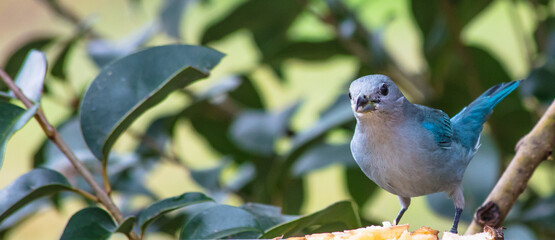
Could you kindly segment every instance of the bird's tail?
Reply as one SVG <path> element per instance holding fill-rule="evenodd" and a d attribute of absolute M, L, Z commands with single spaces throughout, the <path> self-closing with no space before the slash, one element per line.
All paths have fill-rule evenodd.
<path fill-rule="evenodd" d="M 516 89 L 522 80 L 515 81 L 498 84 L 490 88 L 451 119 L 454 131 L 460 130 L 459 137 L 465 145 L 474 147 L 477 143 L 483 124 L 492 112 L 493 108 L 502 100 L 514 90 Z"/>

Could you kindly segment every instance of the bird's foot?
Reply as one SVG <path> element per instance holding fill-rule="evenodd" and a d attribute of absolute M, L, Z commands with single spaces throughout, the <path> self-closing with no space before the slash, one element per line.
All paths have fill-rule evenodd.
<path fill-rule="evenodd" d="M 450 231 L 452 233 L 457 234 L 458 233 L 457 228 L 453 227 Z"/>

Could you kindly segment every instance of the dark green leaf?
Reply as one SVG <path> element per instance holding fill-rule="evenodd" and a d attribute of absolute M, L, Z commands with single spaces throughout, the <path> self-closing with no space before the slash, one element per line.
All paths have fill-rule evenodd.
<path fill-rule="evenodd" d="M 481 205 L 493 188 L 498 179 L 500 166 L 500 157 L 499 152 L 489 134 L 482 134 L 481 139 L 481 146 L 468 166 L 463 177 L 463 183 L 465 202 L 465 209 L 476 209 Z M 454 216 L 455 210 L 452 200 L 447 198 L 446 193 L 436 193 L 426 196 L 428 205 L 437 213 L 450 218 Z M 468 211 L 464 210 L 460 220 L 468 222 L 472 220 L 473 214 L 471 210 Z"/>
<path fill-rule="evenodd" d="M 336 222 L 343 223 L 340 225 L 336 225 L 336 229 L 327 229 L 329 232 L 334 231 L 339 231 L 347 229 L 352 229 L 360 227 L 361 225 L 360 219 L 354 203 L 347 201 L 340 201 L 342 202 L 337 202 L 319 211 L 279 225 L 268 230 L 259 238 L 271 238 L 281 236 L 284 238 L 312 233 L 305 230 L 310 227 L 314 227 L 331 224 Z"/>
<path fill-rule="evenodd" d="M 180 239 L 214 239 L 223 238 L 232 235 L 245 232 L 255 232 L 260 234 L 262 231 L 260 226 L 253 215 L 243 209 L 226 205 L 218 205 L 213 206 L 198 213 L 188 220 L 183 227 L 180 234 Z"/>
<path fill-rule="evenodd" d="M 247 111 L 243 113 L 235 119 L 231 126 L 230 133 L 237 146 L 246 151 L 265 156 L 271 156 L 274 152 L 274 145 L 277 140 L 285 134 L 291 118 L 299 106 L 299 104 L 295 104 L 281 112 L 270 114 L 260 111 Z"/>
<path fill-rule="evenodd" d="M 54 63 L 51 69 L 51 74 L 54 76 L 64 80 L 66 79 L 66 69 L 69 55 L 72 50 L 77 43 L 85 34 L 90 28 L 90 26 L 81 26 L 75 36 L 63 43 L 62 50 L 58 54 L 54 61 Z"/>
<path fill-rule="evenodd" d="M 190 4 L 190 0 L 165 0 L 164 5 L 162 9 L 159 17 L 162 25 L 162 30 L 169 36 L 177 39 L 181 39 L 180 29 L 181 21 L 186 9 L 187 5 Z"/>
<path fill-rule="evenodd" d="M 39 102 L 42 93 L 43 83 L 45 78 L 46 70 L 47 66 L 46 57 L 42 52 L 35 50 L 31 50 L 28 54 L 23 64 L 16 77 L 15 82 L 18 87 L 19 87 L 26 97 L 35 102 Z M 10 92 L 13 97 L 13 92 Z"/>
<path fill-rule="evenodd" d="M 517 216 L 517 221 L 520 221 L 528 223 L 536 227 L 542 226 L 540 227 L 548 228 L 552 227 L 555 223 L 555 193 L 552 193 L 549 197 L 542 198 L 537 201 L 533 202 L 533 205 L 528 209 L 524 210 L 521 214 Z"/>
<path fill-rule="evenodd" d="M 229 134 L 229 130 L 233 116 L 230 115 L 226 112 L 219 109 L 216 105 L 212 104 L 207 100 L 203 100 L 189 106 L 181 112 L 181 116 L 189 120 L 196 131 L 206 139 L 213 149 L 225 155 L 230 154 L 234 156 L 233 161 L 239 161 L 246 155 L 243 151 L 236 147 L 230 139 Z"/>
<path fill-rule="evenodd" d="M 142 45 L 146 42 L 155 34 L 157 29 L 156 25 L 148 25 L 118 41 L 112 41 L 100 39 L 90 40 L 87 45 L 87 52 L 97 66 L 101 68 L 115 60 L 122 57 L 127 55 L 135 51 Z"/>
<path fill-rule="evenodd" d="M 349 167 L 345 168 L 345 172 L 347 188 L 352 198 L 359 207 L 361 210 L 364 205 L 368 200 L 379 188 L 376 184 L 369 179 L 361 170 L 357 165 L 353 167 Z"/>
<path fill-rule="evenodd" d="M 532 70 L 529 74 L 525 81 L 521 82 L 519 89 L 522 96 L 527 97 L 533 97 L 537 98 L 540 102 L 546 104 L 546 105 L 551 103 L 555 97 L 555 72 L 548 66 L 544 66 Z"/>
<path fill-rule="evenodd" d="M 109 214 L 104 210 L 97 207 L 89 207 L 79 211 L 72 216 L 66 226 L 60 240 L 72 240 L 76 239 L 85 240 L 100 240 L 109 239 L 112 234 L 116 229 L 116 224 Z"/>
<path fill-rule="evenodd" d="M 281 40 L 284 36 L 286 31 L 296 18 L 302 11 L 304 7 L 304 1 L 288 0 L 277 1 L 257 0 L 252 0 L 244 3 L 238 7 L 230 14 L 208 28 L 205 33 L 202 40 L 203 44 L 220 39 L 240 29 L 248 29 L 254 32 L 256 42 L 263 48 L 261 45 L 273 45 L 272 43 L 277 40 Z"/>
<path fill-rule="evenodd" d="M 242 188 L 254 179 L 256 174 L 256 169 L 253 163 L 251 162 L 245 162 L 238 167 L 237 172 L 234 177 L 232 177 L 226 187 L 229 190 L 235 192 L 239 191 Z"/>
<path fill-rule="evenodd" d="M 264 61 L 275 64 L 281 63 L 285 60 L 292 58 L 300 59 L 305 60 L 326 60 L 334 56 L 341 54 L 345 55 L 349 54 L 346 49 L 342 47 L 342 46 L 338 40 L 334 39 L 334 40 L 325 41 L 321 42 L 290 42 L 288 43 L 273 55 L 265 56 Z"/>
<path fill-rule="evenodd" d="M 192 192 L 190 193 L 186 193 L 179 196 L 164 199 L 153 204 L 146 208 L 140 212 L 137 218 L 137 223 L 143 233 L 149 224 L 154 220 L 161 215 L 170 211 L 190 205 L 202 202 L 212 201 L 212 199 L 201 193 Z"/>
<path fill-rule="evenodd" d="M 177 118 L 176 116 L 170 116 L 161 117 L 155 120 L 151 123 L 142 137 L 139 145 L 136 151 L 139 154 L 144 157 L 159 157 L 160 151 L 164 150 L 167 142 L 170 141 L 173 133 L 173 129 L 175 125 Z"/>
<path fill-rule="evenodd" d="M 282 216 L 280 207 L 256 203 L 247 203 L 239 207 L 245 210 L 252 214 L 256 219 L 258 223 L 262 230 L 266 230 L 281 223 L 292 220 L 298 217 L 293 216 L 283 215 Z"/>
<path fill-rule="evenodd" d="M 197 170 L 191 170 L 190 173 L 194 181 L 207 190 L 211 192 L 222 190 L 221 188 L 220 177 L 223 169 L 228 165 L 228 161 L 224 161 L 224 162 L 215 167 L 207 169 Z"/>
<path fill-rule="evenodd" d="M 128 217 L 113 231 L 125 234 L 126 234 L 130 233 L 133 229 L 133 227 L 135 223 L 137 220 L 135 217 L 131 216 L 132 217 Z"/>
<path fill-rule="evenodd" d="M 282 187 L 283 194 L 282 212 L 288 214 L 299 214 L 300 211 L 305 199 L 305 190 L 304 186 L 305 186 L 303 178 L 293 178 L 282 181 L 285 187 Z"/>
<path fill-rule="evenodd" d="M 47 169 L 37 168 L 21 176 L 8 186 L 0 191 L 0 222 L 2 221 L 16 211 L 29 203 L 41 197 L 65 190 L 72 190 L 71 186 L 65 177 L 59 173 L 55 171 Z"/>
<path fill-rule="evenodd" d="M 344 96 L 340 96 L 335 103 L 331 105 L 331 107 L 327 109 L 318 121 L 314 126 L 307 130 L 302 132 L 293 139 L 293 151 L 306 146 L 324 135 L 332 129 L 348 123 L 354 121 L 354 117 L 348 99 Z"/>
<path fill-rule="evenodd" d="M 264 109 L 264 105 L 262 101 L 261 97 L 257 90 L 252 81 L 249 77 L 245 76 L 240 76 L 240 84 L 233 90 L 229 92 L 230 97 L 239 103 L 248 108 L 259 109 Z"/>
<path fill-rule="evenodd" d="M 318 169 L 326 167 L 333 164 L 337 163 L 351 167 L 356 165 L 351 153 L 350 146 L 349 142 L 342 144 L 335 145 L 329 144 L 323 144 L 314 147 L 310 149 L 303 153 L 295 163 L 292 168 L 293 175 L 297 177 Z"/>
<path fill-rule="evenodd" d="M 11 136 L 18 130 L 26 124 L 29 119 L 33 116 L 38 108 L 38 104 L 27 110 L 25 110 L 17 106 L 4 101 L 0 101 L 0 159 L 0 166 L 2 164 L 6 145 Z"/>
<path fill-rule="evenodd" d="M 506 239 L 522 239 L 533 240 L 538 239 L 530 228 L 526 227 L 525 225 L 515 224 L 516 225 L 511 225 L 507 226 L 505 230 L 503 232 L 505 240 Z"/>
<path fill-rule="evenodd" d="M 52 42 L 56 38 L 52 37 L 38 37 L 40 38 L 33 39 L 23 44 L 13 53 L 6 59 L 8 59 L 5 65 L 5 69 L 6 73 L 10 76 L 15 76 L 21 67 L 24 62 L 27 55 L 32 49 L 36 49 L 40 50 L 44 48 Z"/>
<path fill-rule="evenodd" d="M 87 144 L 95 156 L 99 159 L 105 161 L 114 142 L 127 127 L 146 110 L 160 102 L 172 91 L 183 87 L 198 79 L 206 77 L 211 69 L 219 62 L 223 55 L 217 51 L 198 46 L 176 45 L 166 45 L 147 49 L 127 56 L 106 66 L 95 79 L 87 90 L 80 106 L 80 118 L 83 135 Z M 143 69 L 137 72 L 136 69 Z"/>

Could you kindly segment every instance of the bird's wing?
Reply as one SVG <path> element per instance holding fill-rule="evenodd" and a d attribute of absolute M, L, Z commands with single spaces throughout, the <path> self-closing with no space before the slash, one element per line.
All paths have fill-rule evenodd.
<path fill-rule="evenodd" d="M 420 106 L 423 111 L 422 126 L 433 134 L 436 143 L 439 147 L 444 148 L 450 148 L 453 134 L 451 122 L 447 114 L 440 110 Z"/>

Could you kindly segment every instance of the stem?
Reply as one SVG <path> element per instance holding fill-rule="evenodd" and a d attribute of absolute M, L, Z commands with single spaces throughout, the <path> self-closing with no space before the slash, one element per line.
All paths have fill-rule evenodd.
<path fill-rule="evenodd" d="M 534 171 L 542 161 L 546 160 L 551 155 L 555 145 L 555 100 L 529 134 L 521 139 L 517 145 L 516 154 L 488 197 L 484 202 L 482 206 L 478 208 L 471 224 L 465 234 L 473 234 L 481 231 L 484 225 L 496 227 L 500 226 L 520 194 L 524 191 L 531 176 Z"/>
<path fill-rule="evenodd" d="M 99 202 L 99 199 L 95 196 L 87 192 L 77 188 L 73 188 L 71 191 L 80 195 L 90 200 L 95 202 Z"/>
<path fill-rule="evenodd" d="M 102 166 L 101 173 L 102 171 L 102 176 L 104 187 L 105 192 L 109 195 L 111 194 L 112 190 L 109 179 L 108 174 L 107 166 L 108 160 L 102 162 Z"/>
<path fill-rule="evenodd" d="M 106 207 L 106 208 L 115 219 L 118 224 L 123 222 L 124 218 L 121 212 L 117 207 L 109 196 L 99 184 L 95 180 L 93 175 L 76 156 L 55 128 L 47 120 L 41 108 L 36 111 L 35 117 L 47 137 L 55 144 L 71 163 L 76 170 L 85 180 L 94 191 L 99 202 Z M 20 88 L 16 85 L 8 74 L 0 67 L 0 76 L 5 84 L 9 87 L 17 98 L 28 108 L 32 107 L 33 105 L 32 101 L 27 98 L 22 92 Z M 132 231 L 129 239 L 138 239 Z"/>

